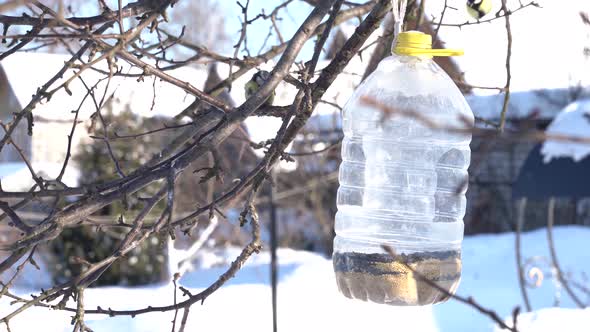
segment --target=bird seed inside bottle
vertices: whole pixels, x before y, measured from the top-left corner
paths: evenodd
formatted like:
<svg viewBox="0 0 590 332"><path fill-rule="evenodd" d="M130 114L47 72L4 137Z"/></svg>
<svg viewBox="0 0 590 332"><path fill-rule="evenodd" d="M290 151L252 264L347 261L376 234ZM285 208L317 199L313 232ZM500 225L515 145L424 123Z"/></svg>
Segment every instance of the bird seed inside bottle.
<svg viewBox="0 0 590 332"><path fill-rule="evenodd" d="M454 293L459 283L461 275L461 254L459 250L437 251L406 254L402 253L394 255L377 253L369 254L354 252L334 252L333 261L338 287L345 297L384 304L404 306L415 305L426 305L444 302L450 297L448 293ZM428 284L424 278L434 283L448 292L443 292Z"/></svg>

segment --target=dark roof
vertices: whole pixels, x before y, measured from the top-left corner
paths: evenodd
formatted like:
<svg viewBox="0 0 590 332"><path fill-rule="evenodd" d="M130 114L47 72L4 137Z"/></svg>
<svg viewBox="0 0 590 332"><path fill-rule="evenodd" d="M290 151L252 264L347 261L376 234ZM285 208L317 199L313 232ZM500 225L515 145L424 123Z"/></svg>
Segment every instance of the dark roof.
<svg viewBox="0 0 590 332"><path fill-rule="evenodd" d="M530 153L521 169L519 174L513 186L512 195L514 199L526 197L533 199L546 199L552 197L568 197L575 198L590 197L590 156L576 162L571 158L562 157L553 159L546 164L543 160L543 156L540 151L542 144L538 144Z"/></svg>

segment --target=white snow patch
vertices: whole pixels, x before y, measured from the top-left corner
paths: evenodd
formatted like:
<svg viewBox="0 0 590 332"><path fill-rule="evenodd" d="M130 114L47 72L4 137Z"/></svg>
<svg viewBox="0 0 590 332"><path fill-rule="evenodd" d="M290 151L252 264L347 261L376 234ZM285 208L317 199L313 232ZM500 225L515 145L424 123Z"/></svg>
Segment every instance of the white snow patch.
<svg viewBox="0 0 590 332"><path fill-rule="evenodd" d="M526 313L520 314L517 319L517 327L520 332L552 332L557 331L580 332L586 332L590 326L590 309L558 308L548 308ZM506 331L496 326L495 332ZM506 320L507 324L512 324L512 318Z"/></svg>
<svg viewBox="0 0 590 332"><path fill-rule="evenodd" d="M521 119L525 118L538 119L552 119L567 105L572 102L570 89L562 88L564 89L548 89L525 91L511 92L507 110L506 117L510 119ZM487 95L473 94L465 96L467 101L475 115L490 120L496 120L500 119L502 109L505 95L501 94Z"/></svg>
<svg viewBox="0 0 590 332"><path fill-rule="evenodd" d="M550 135L573 137L590 140L590 99L573 102L569 105L560 113L556 117L547 128L546 133ZM544 162L550 162L553 158L568 157L577 162L585 158L590 155L590 143L586 142L577 142L549 139L542 144L541 153L544 157Z"/></svg>

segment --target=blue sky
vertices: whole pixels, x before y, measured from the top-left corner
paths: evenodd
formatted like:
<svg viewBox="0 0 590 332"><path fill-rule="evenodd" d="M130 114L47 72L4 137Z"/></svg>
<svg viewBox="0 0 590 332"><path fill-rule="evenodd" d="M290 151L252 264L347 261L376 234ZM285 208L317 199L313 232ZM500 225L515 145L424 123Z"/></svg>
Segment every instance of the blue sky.
<svg viewBox="0 0 590 332"><path fill-rule="evenodd" d="M277 23L285 40L289 40L307 16L312 10L311 6L302 1L296 0L291 3L280 11L279 16L280 20ZM235 0L216 0L220 10L222 10L226 25L225 29L231 40L224 48L224 53L233 55L233 46L239 39L242 15L241 9L237 4ZM248 27L248 45L252 55L258 54L269 32L269 27L272 25L270 20L259 19ZM253 18L264 10L265 14L270 14L274 8L286 0L250 0L248 15L249 19ZM92 3L91 5L81 5L77 10L77 14L82 15L93 15L98 14L96 4ZM309 59L313 51L313 39L306 44L300 54L299 59ZM279 43L278 39L274 34L269 39L266 44L265 50ZM117 7L116 0L107 0L107 3L113 8ZM247 0L236 0L241 3L245 5ZM245 55L245 52L241 52L240 55Z"/></svg>
<svg viewBox="0 0 590 332"><path fill-rule="evenodd" d="M305 19L312 9L309 5L301 1L294 1L285 8L280 11L279 16L282 20L277 22L285 40L290 39L297 29ZM226 13L226 30L233 43L238 42L240 33L242 12L240 7L234 1L218 1L219 5ZM247 32L248 44L250 51L253 55L257 54L264 42L268 34L271 24L270 20L264 20L260 19L248 27ZM248 12L248 19L252 18L263 11L268 15L275 7L284 2L284 0L251 0ZM310 57L313 51L313 38L312 41L307 43L300 54L300 59L306 59ZM268 41L266 45L266 49L279 43L278 38L273 34ZM238 0L245 5L246 0ZM245 55L245 51L240 54Z"/></svg>

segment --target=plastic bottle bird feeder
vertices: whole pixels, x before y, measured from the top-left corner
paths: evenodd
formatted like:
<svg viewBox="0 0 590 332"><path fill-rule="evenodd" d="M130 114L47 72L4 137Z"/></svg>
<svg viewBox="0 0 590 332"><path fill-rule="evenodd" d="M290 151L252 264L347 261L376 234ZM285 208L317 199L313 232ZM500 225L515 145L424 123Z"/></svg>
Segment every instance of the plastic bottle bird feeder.
<svg viewBox="0 0 590 332"><path fill-rule="evenodd" d="M376 69L355 91L343 109L343 128L345 136L342 145L342 163L339 170L338 211L336 217L333 263L339 290L345 297L393 305L426 305L445 301L458 287L461 274L461 244L463 237L463 217L465 212L471 133L474 116L461 92L445 72L432 60L432 56L459 55L459 51L431 49L431 35L415 31L399 33L392 56L385 58ZM442 292L427 283L424 279L434 282L447 292ZM390 255L383 246L391 248L396 255Z"/></svg>

